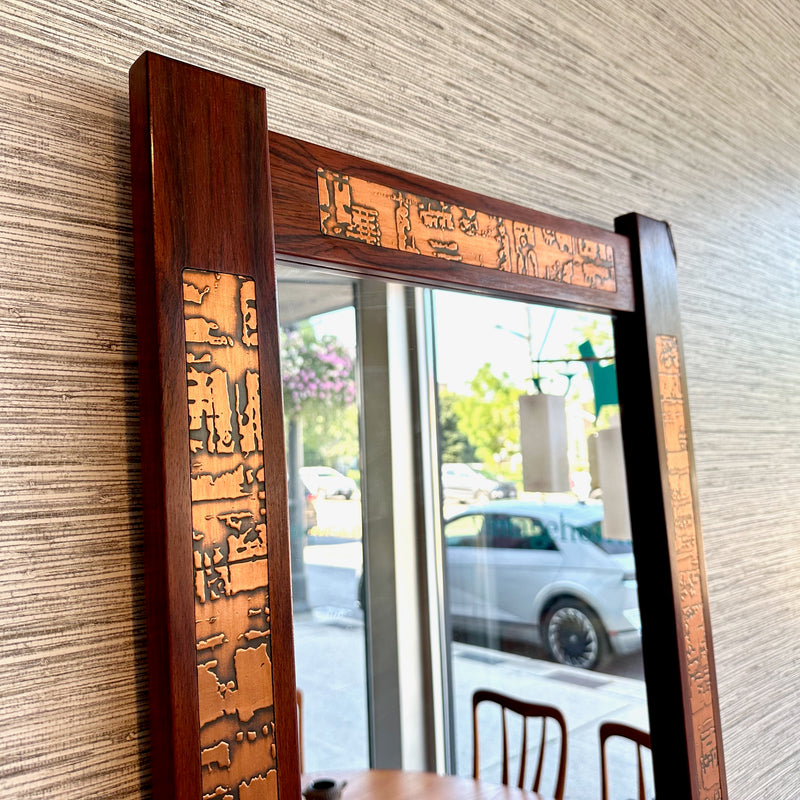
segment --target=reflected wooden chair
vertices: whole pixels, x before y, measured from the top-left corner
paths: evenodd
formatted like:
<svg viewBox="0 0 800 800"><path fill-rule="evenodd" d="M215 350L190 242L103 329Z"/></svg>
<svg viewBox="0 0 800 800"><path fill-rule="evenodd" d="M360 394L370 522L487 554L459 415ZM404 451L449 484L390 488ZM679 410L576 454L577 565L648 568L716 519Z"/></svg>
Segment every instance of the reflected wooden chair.
<svg viewBox="0 0 800 800"><path fill-rule="evenodd" d="M560 710L552 706L533 703L508 696L498 692L483 689L475 692L472 699L473 711L473 777L478 780L480 772L478 718L478 706L484 702L494 703L500 707L502 722L502 783L509 786L509 770L510 756L508 742L508 712L514 713L521 718L521 745L517 783L518 788L523 789L527 764L528 744L528 719L541 718L541 736L538 751L538 757L531 788L538 792L542 778L547 740L547 720L554 720L560 731L560 752L555 790L553 796L557 800L563 800L565 783L567 759L567 729L565 720Z"/></svg>
<svg viewBox="0 0 800 800"><path fill-rule="evenodd" d="M606 754L606 743L609 738L615 736L630 740L636 743L637 749L638 777L638 800L646 800L644 773L642 757L642 748L651 749L651 738L649 732L621 723L611 722L602 723L599 730L601 763L602 800L608 800L609 796Z"/></svg>
<svg viewBox="0 0 800 800"><path fill-rule="evenodd" d="M298 721L297 727L298 733L298 747L299 767L301 774L304 772L304 756L303 733L303 693L298 687L296 690L296 697Z"/></svg>

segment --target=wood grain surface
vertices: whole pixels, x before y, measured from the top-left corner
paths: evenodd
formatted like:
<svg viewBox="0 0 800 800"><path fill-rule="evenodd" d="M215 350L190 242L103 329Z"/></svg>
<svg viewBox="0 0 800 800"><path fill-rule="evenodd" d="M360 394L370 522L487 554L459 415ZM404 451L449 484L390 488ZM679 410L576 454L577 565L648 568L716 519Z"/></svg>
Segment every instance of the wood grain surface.
<svg viewBox="0 0 800 800"><path fill-rule="evenodd" d="M268 172L265 92L259 87L147 52L131 68L131 142L145 536L147 639L154 797L172 800L277 798L278 792L296 794L299 790L290 571L280 368Z"/></svg>
<svg viewBox="0 0 800 800"><path fill-rule="evenodd" d="M150 797L143 591L141 487L132 270L127 71L144 49L155 50L266 86L273 129L511 202L608 228L616 215L632 210L671 221L678 252L682 327L721 705L729 798L798 797L800 749L791 712L800 688L793 647L800 583L795 517L800 501L800 417L796 412L800 322L798 205L800 201L800 26L787 5L773 2L601 2L452 3L245 0L188 2L7 0L0 9L0 390L0 566L8 580L1 596L0 787L33 800L60 800L66 793L103 800Z"/></svg>
<svg viewBox="0 0 800 800"><path fill-rule="evenodd" d="M270 166L277 249L284 256L309 259L363 275L461 289L479 285L496 294L524 299L531 296L607 309L631 309L630 251L627 240L611 231L526 208L358 158L354 156L270 132Z"/></svg>
<svg viewBox="0 0 800 800"><path fill-rule="evenodd" d="M343 800L416 800L420 798L427 800L553 800L549 796L533 791L505 785L479 781L470 778L438 775L433 773L384 769L343 771L303 775L303 786L307 787L315 781L331 778L338 784L345 784L342 793Z"/></svg>
<svg viewBox="0 0 800 800"><path fill-rule="evenodd" d="M721 772L722 763L717 712L715 708L716 680L709 659L710 639L706 617L704 582L692 486L693 458L688 442L688 423L679 342L675 335L657 335L655 343L659 386L659 401L664 433L668 478L671 500L673 546L676 554L676 575L679 588L678 603L680 611L685 651L684 658L689 685L689 700L695 772L700 786L700 798L722 797L724 782Z"/></svg>

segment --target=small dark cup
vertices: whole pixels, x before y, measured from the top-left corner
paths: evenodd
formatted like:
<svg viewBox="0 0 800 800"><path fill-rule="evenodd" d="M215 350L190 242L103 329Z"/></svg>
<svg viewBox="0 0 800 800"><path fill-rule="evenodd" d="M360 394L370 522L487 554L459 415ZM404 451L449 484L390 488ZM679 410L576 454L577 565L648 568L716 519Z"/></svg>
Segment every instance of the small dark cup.
<svg viewBox="0 0 800 800"><path fill-rule="evenodd" d="M311 782L302 792L303 796L308 800L338 800L341 798L342 790L346 784L346 780L337 784L336 781L330 778L320 778Z"/></svg>

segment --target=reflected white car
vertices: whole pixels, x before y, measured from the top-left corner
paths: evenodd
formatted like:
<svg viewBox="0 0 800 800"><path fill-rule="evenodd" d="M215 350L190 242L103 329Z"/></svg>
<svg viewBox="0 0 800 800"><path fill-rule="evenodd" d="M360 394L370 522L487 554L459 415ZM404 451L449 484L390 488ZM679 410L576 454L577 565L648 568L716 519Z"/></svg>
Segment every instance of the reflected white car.
<svg viewBox="0 0 800 800"><path fill-rule="evenodd" d="M482 502L504 498L513 498L517 496L516 486L512 482L503 480L463 463L444 463L442 467L442 483L443 499L448 500L454 500L462 502Z"/></svg>
<svg viewBox="0 0 800 800"><path fill-rule="evenodd" d="M301 479L310 493L319 499L325 499L330 497L339 496L350 499L357 490L357 485L353 479L342 474L333 468L321 466L309 466L298 469Z"/></svg>
<svg viewBox="0 0 800 800"><path fill-rule="evenodd" d="M549 504L520 500L500 500L471 507L445 522L449 608L454 621L471 624L490 622L525 626L545 647L555 662L591 669L599 666L612 654L625 654L641 649L641 628L634 560L630 541L607 539L602 536L603 507L599 504Z"/></svg>

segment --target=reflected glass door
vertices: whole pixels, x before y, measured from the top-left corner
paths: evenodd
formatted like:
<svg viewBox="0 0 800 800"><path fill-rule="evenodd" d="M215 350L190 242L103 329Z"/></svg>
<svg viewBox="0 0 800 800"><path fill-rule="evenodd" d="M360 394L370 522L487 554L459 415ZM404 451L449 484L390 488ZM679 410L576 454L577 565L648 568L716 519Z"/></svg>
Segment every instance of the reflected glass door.
<svg viewBox="0 0 800 800"><path fill-rule="evenodd" d="M407 289L395 284L342 277L336 273L281 265L277 270L285 417L297 684L303 695L304 770L323 771L371 766L425 768L428 739L419 733L430 713L423 705L420 674L423 648L421 582L416 543L425 537L417 523L413 396L409 354L413 337Z"/></svg>
<svg viewBox="0 0 800 800"><path fill-rule="evenodd" d="M358 586L363 567L358 386L358 359L353 284L345 278L284 268L278 269L278 286L288 483L297 688L302 692L303 762L306 771L367 767L369 763L364 616L358 601Z"/></svg>
<svg viewBox="0 0 800 800"><path fill-rule="evenodd" d="M435 290L433 301L442 484L444 570L452 689L455 772L472 775L472 692L487 687L533 702L557 706L566 716L569 734L566 800L599 795L600 777L598 730L602 721L613 720L649 729L640 645L640 624L616 393L613 338L610 317ZM635 775L635 752L619 747L610 753L612 798L619 778L620 797L630 796L629 776ZM481 778L499 782L500 747L482 747ZM547 766L554 778L555 762Z"/></svg>

